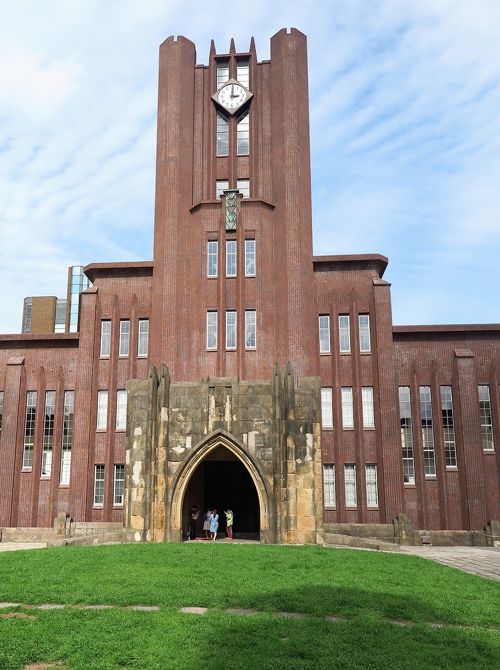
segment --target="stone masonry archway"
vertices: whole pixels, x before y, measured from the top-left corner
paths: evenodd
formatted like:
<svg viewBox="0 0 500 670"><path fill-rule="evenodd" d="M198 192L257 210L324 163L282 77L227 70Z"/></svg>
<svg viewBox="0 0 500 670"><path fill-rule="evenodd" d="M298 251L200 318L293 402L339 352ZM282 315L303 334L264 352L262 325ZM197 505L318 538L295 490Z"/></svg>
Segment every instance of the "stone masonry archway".
<svg viewBox="0 0 500 670"><path fill-rule="evenodd" d="M182 536L184 499L191 479L198 468L212 452L222 447L230 452L246 469L255 487L258 501L260 524L260 540L264 542L270 542L274 541L275 530L273 521L275 516L272 512L272 504L267 483L257 464L246 451L244 445L240 444L230 435L222 430L218 430L197 446L176 477L168 504L170 508L169 521L169 534L171 540L180 540Z"/></svg>

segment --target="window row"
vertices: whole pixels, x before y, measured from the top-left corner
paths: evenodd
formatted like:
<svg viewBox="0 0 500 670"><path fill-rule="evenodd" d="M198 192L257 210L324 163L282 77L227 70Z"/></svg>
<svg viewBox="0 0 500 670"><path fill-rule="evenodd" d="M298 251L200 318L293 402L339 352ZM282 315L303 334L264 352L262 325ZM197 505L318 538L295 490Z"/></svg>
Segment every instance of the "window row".
<svg viewBox="0 0 500 670"><path fill-rule="evenodd" d="M113 506L123 506L124 498L125 474L125 466L122 464L115 464L113 470ZM97 464L94 468L94 490L93 503L94 507L103 507L105 498L105 464Z"/></svg>
<svg viewBox="0 0 500 670"><path fill-rule="evenodd" d="M249 61L246 59L242 60L237 60L236 65L236 80L242 85L247 88L249 88L250 75L249 70ZM224 60L217 63L217 90L230 79L230 75L229 60Z"/></svg>
<svg viewBox="0 0 500 670"><path fill-rule="evenodd" d="M414 424L412 416L411 397L410 387L402 385L399 389L399 401L400 423L404 483L415 484L414 439ZM432 399L431 386L419 386L419 416L423 454L424 475L428 477L436 477L435 430L432 407ZM452 387L444 384L440 389L440 407L441 411L440 426L442 433L444 448L445 468L457 468L457 454ZM482 446L484 451L494 451L494 446L491 407L489 385L479 385L478 390Z"/></svg>
<svg viewBox="0 0 500 670"><path fill-rule="evenodd" d="M342 354L351 354L351 326L349 314L338 315L338 332L339 352ZM370 321L369 314L358 314L359 349L360 353L371 353L371 344ZM319 315L319 341L321 354L330 354L332 350L331 341L330 315Z"/></svg>
<svg viewBox="0 0 500 670"><path fill-rule="evenodd" d="M374 400L373 386L363 386L361 389L361 404L363 429L373 429L375 425ZM342 429L354 429L354 396L352 387L340 387L341 405ZM323 429L333 429L334 425L333 416L333 391L332 387L323 387L321 390L321 425Z"/></svg>
<svg viewBox="0 0 500 670"><path fill-rule="evenodd" d="M109 395L108 390L99 390L97 397L97 407L96 430L105 431L108 425L108 399ZM126 430L127 405L127 390L116 390L116 411L115 430Z"/></svg>
<svg viewBox="0 0 500 670"><path fill-rule="evenodd" d="M244 199L250 198L250 179L237 179L236 187ZM216 199L221 198L225 191L229 189L229 180L216 180Z"/></svg>
<svg viewBox="0 0 500 670"><path fill-rule="evenodd" d="M216 119L216 153L217 157L224 157L229 156L230 120L221 112L217 112ZM238 117L236 121L236 145L237 155L242 156L249 155L249 146L250 132L249 113L246 111Z"/></svg>
<svg viewBox="0 0 500 670"><path fill-rule="evenodd" d="M226 240L225 251L225 276L229 278L237 277L238 254L237 239ZM255 239L244 239L244 267L245 277L254 277L256 274L256 243ZM217 240L209 240L207 243L207 278L217 278L219 271L219 244Z"/></svg>
<svg viewBox="0 0 500 670"><path fill-rule="evenodd" d="M226 350L237 350L238 327L237 310L227 310L225 313L225 346ZM256 329L257 325L256 314L256 310L245 310L244 317L244 335L245 349L250 350L256 349ZM218 312L215 310L207 310L206 341L207 350L217 350L218 344Z"/></svg>
<svg viewBox="0 0 500 670"><path fill-rule="evenodd" d="M128 357L130 352L131 321L127 319L122 319L119 323L119 336L118 357ZM148 357L149 323L149 319L138 319L137 344L137 357ZM112 331L112 324L111 320L106 319L101 321L100 358L109 358L111 353Z"/></svg>
<svg viewBox="0 0 500 670"><path fill-rule="evenodd" d="M344 464L344 486L345 506L348 508L356 508L358 505L358 497L356 468L356 464ZM324 508L336 508L336 470L334 464L325 464L323 467L323 481L324 503ZM377 464L365 464L365 478L366 506L369 508L378 508L378 491L377 468Z"/></svg>
<svg viewBox="0 0 500 670"><path fill-rule="evenodd" d="M59 481L61 485L69 485L71 465L71 452L73 441L74 403L74 391L65 391L63 401L63 411L61 431L61 453ZM50 390L45 392L42 448L41 476L48 479L52 473L52 458L53 454L56 406L56 391ZM38 395L37 391L28 391L26 397L26 407L24 427L23 454L22 469L32 469L36 434L37 408Z"/></svg>

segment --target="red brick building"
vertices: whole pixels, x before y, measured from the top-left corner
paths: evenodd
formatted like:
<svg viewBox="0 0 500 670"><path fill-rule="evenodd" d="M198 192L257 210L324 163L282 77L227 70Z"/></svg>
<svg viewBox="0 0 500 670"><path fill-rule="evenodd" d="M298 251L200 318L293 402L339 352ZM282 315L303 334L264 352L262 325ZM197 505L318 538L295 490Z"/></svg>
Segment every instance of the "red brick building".
<svg viewBox="0 0 500 670"><path fill-rule="evenodd" d="M415 529L482 531L491 520L500 519L500 325L393 326L389 283L383 279L388 260L381 254L313 257L312 234L306 37L294 28L271 37L271 60L258 62L253 38L248 52L217 54L212 42L207 66L196 64L195 45L184 37L168 38L160 47L156 196L153 262L90 264L84 270L93 285L81 294L78 333L0 335L0 527L50 527L61 512L80 522L123 522L132 540L173 540L181 538L191 505L234 507L236 533L258 533L264 541L323 542L324 530L340 530L346 524L388 524L404 514Z"/></svg>

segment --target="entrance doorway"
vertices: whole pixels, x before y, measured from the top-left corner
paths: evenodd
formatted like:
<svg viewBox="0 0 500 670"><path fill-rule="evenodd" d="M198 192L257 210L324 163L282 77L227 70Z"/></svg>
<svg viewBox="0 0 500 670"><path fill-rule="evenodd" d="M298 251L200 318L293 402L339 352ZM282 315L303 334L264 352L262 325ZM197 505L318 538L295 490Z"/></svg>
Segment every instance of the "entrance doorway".
<svg viewBox="0 0 500 670"><path fill-rule="evenodd" d="M219 446L210 452L198 466L192 475L187 486L183 506L183 536L186 537L189 521L190 510L194 504L200 509L200 513L197 524L197 537L203 536L203 521L206 510L216 508L219 515L219 528L218 537L224 537L226 529L224 510L231 508L234 514L234 535L236 539L247 539L260 540L260 519L259 502L256 487L245 465L228 449L223 446Z"/></svg>

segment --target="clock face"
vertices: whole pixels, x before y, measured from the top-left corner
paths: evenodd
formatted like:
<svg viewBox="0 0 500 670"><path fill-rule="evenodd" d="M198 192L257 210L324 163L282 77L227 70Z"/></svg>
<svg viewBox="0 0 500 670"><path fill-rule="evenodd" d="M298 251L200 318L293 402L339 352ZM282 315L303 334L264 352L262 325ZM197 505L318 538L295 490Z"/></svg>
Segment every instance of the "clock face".
<svg viewBox="0 0 500 670"><path fill-rule="evenodd" d="M217 102L227 111L231 114L235 112L246 102L252 97L252 93L234 79L230 79L212 97Z"/></svg>
<svg viewBox="0 0 500 670"><path fill-rule="evenodd" d="M218 97L220 103L228 110L234 110L240 107L245 101L247 97L247 94L244 88L240 85L236 83L229 83L219 90Z"/></svg>

